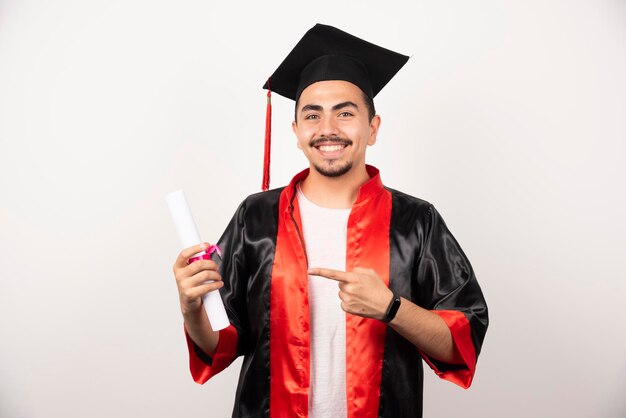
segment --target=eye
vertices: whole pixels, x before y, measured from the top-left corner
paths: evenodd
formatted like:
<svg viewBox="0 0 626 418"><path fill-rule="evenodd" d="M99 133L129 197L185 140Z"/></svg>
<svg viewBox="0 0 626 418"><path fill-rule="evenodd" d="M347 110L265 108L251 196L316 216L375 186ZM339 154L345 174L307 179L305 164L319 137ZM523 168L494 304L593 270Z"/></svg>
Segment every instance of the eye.
<svg viewBox="0 0 626 418"><path fill-rule="evenodd" d="M350 117L354 115L350 112L346 111L339 113L339 117Z"/></svg>
<svg viewBox="0 0 626 418"><path fill-rule="evenodd" d="M304 117L305 120L310 120L319 119L319 116L315 114L309 114Z"/></svg>

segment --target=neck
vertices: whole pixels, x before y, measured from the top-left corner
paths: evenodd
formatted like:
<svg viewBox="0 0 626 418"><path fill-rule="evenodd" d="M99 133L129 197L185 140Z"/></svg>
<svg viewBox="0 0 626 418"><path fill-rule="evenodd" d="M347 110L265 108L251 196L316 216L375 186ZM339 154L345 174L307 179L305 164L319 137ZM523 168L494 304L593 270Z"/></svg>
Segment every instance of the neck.
<svg viewBox="0 0 626 418"><path fill-rule="evenodd" d="M364 164L358 168L354 168L344 175L337 177L328 177L321 174L313 167L311 167L309 174L305 180L301 183L301 189L308 199L320 206L328 208L351 208L358 196L360 186L370 179Z"/></svg>

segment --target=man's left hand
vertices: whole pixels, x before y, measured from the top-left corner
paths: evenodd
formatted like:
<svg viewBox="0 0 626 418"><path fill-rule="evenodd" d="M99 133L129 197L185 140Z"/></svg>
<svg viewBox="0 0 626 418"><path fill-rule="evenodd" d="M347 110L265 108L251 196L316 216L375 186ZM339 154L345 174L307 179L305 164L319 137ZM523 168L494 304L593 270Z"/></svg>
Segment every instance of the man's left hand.
<svg viewBox="0 0 626 418"><path fill-rule="evenodd" d="M307 274L321 276L338 282L339 286L339 297L341 300L341 307L345 312L364 317L381 320L385 315L389 304L393 298L393 294L374 270L365 268L358 267L350 272L345 272L336 270L321 268L310 268Z"/></svg>

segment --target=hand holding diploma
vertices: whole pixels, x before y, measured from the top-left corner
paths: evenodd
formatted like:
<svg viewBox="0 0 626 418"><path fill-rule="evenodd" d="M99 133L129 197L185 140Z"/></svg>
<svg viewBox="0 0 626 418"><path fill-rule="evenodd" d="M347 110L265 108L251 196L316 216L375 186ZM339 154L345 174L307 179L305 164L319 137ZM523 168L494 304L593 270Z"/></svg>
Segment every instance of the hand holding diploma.
<svg viewBox="0 0 626 418"><path fill-rule="evenodd" d="M188 260L196 254L206 250L210 245L203 243L185 249L180 252L174 265L173 269L176 280L180 298L181 310L184 316L200 309L203 305L202 300L203 296L214 290L220 289L223 285L222 279L218 271L218 265L211 260L198 260L192 263L188 264Z"/></svg>
<svg viewBox="0 0 626 418"><path fill-rule="evenodd" d="M173 269L179 293L181 310L183 314L186 331L194 342L206 353L212 356L215 352L219 339L219 330L212 327L207 313L203 307L203 299L211 292L217 290L223 286L223 281L217 270L217 264L210 260L198 260L192 263L188 262L191 257L206 250L210 245L203 243L186 248L180 252L174 264ZM219 294L215 292L212 294L217 294L219 299Z"/></svg>
<svg viewBox="0 0 626 418"><path fill-rule="evenodd" d="M223 303L217 290L223 286L222 279L218 272L218 265L209 258L211 251L216 249L219 255L219 248L202 243L188 204L183 192L179 190L168 195L167 200L173 219L184 247L186 247L179 255L173 267L179 293L182 313L185 319L187 330L195 341L199 338L211 340L215 339L215 346L217 339L214 332L229 327L229 321ZM200 308L204 305L206 316ZM216 348L211 342L207 347Z"/></svg>

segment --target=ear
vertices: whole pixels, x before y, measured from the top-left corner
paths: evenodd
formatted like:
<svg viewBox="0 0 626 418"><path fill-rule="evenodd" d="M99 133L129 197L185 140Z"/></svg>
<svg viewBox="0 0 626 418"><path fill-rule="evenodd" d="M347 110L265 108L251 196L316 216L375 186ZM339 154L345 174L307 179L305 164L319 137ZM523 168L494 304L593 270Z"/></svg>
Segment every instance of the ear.
<svg viewBox="0 0 626 418"><path fill-rule="evenodd" d="M370 123L370 136L368 140L368 145L373 145L376 143L377 137L381 122L381 119L379 115L375 115Z"/></svg>
<svg viewBox="0 0 626 418"><path fill-rule="evenodd" d="M298 126L295 120L293 121L292 122L292 129L295 135L296 135L296 139L297 147L300 149L302 149L302 147L300 143L297 138L298 132Z"/></svg>

